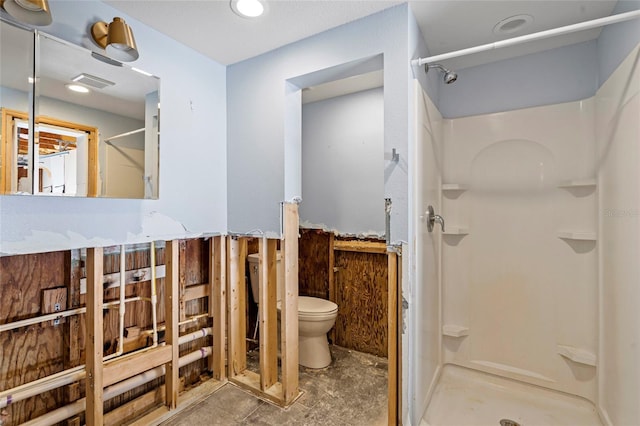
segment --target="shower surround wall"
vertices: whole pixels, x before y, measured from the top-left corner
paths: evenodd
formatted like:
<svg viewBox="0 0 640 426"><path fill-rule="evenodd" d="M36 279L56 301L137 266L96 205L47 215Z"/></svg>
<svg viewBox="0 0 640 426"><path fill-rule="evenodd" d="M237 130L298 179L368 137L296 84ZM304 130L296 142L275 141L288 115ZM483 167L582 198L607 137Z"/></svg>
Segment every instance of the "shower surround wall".
<svg viewBox="0 0 640 426"><path fill-rule="evenodd" d="M569 181L594 179L593 162L595 145L594 100L590 100L447 120L444 124L444 184L463 184L468 190L443 190L443 212L449 230L443 236L442 253L444 361L510 377L595 400L595 355L597 351L597 290L596 205L595 186L571 187ZM561 355L575 349L587 359L576 362ZM456 336L456 326L469 330L467 336Z"/></svg>
<svg viewBox="0 0 640 426"><path fill-rule="evenodd" d="M441 318L422 316L423 347L438 346L433 335L434 323L442 322L442 358L435 369L434 354L424 356L423 387L416 387L416 397L429 396L444 364L455 364L584 397L595 405L605 425L637 424L640 417L640 373L637 367L640 332L638 276L640 217L640 178L638 174L640 129L637 118L640 114L640 46L636 46L594 95L584 100L443 120L419 86L416 90L425 97L424 108L418 110L417 134L419 158L431 172L423 172L422 202L441 203L441 211L447 222L447 231L441 238ZM418 272L422 293L437 297L439 288L432 277ZM422 235L423 255L433 247L433 237ZM441 195L433 193L431 186L441 178ZM438 309L433 302L424 302L425 311ZM444 150L443 167L438 165L440 147ZM417 296L417 302L428 298Z"/></svg>
<svg viewBox="0 0 640 426"><path fill-rule="evenodd" d="M600 215L599 227L600 273L600 341L599 366L599 409L607 424L618 425L634 425L640 423L640 369L637 364L640 359L640 267L638 261L640 257L640 144L640 48L639 44L601 87L596 95L597 163L599 173Z"/></svg>

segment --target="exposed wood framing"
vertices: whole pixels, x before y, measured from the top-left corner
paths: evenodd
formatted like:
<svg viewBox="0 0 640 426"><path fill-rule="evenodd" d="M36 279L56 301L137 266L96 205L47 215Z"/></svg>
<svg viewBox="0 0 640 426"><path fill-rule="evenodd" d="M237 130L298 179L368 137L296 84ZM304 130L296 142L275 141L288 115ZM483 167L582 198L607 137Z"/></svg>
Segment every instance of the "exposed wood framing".
<svg viewBox="0 0 640 426"><path fill-rule="evenodd" d="M264 238L259 240L259 313L260 335L260 374L261 378L260 387L262 391L266 391L277 382L277 284L277 269L276 265L277 259L277 241Z"/></svg>
<svg viewBox="0 0 640 426"><path fill-rule="evenodd" d="M167 345L155 348L128 356L114 359L104 365L104 373L103 386L108 386L144 372L151 369L171 362L172 350L172 346Z"/></svg>
<svg viewBox="0 0 640 426"><path fill-rule="evenodd" d="M225 364L226 328L226 237L222 236L210 238L210 250L209 273L210 288L209 309L209 314L213 322L213 351L212 355L209 359L209 368L213 373L213 377L218 380L222 380L226 378Z"/></svg>
<svg viewBox="0 0 640 426"><path fill-rule="evenodd" d="M329 300L335 303L337 302L336 287L335 275L336 271L335 264L335 254L334 250L335 236L333 233L330 233L329 238L328 277L329 275L328 284L329 287L328 292L329 296ZM336 330L333 326L329 333L330 339L332 343L336 343Z"/></svg>
<svg viewBox="0 0 640 426"><path fill-rule="evenodd" d="M345 251L350 251L362 253L372 253L385 254L387 251L386 242L371 241L349 240L334 240L334 250Z"/></svg>
<svg viewBox="0 0 640 426"><path fill-rule="evenodd" d="M399 347L398 336L398 298L399 294L398 275L398 258L397 254L389 251L388 256L388 424L391 425L401 424L399 417L399 409L401 402L398 398L399 382L400 378L398 369L399 363L398 351Z"/></svg>
<svg viewBox="0 0 640 426"><path fill-rule="evenodd" d="M92 425L101 425L103 421L103 319L102 311L103 307L103 290L102 286L103 266L103 248L88 248L86 261L87 267L87 299L86 326L87 330L86 371L86 423Z"/></svg>
<svg viewBox="0 0 640 426"><path fill-rule="evenodd" d="M130 269L125 272L125 285L129 285L151 280L151 267L144 267L142 268ZM105 273L103 277L104 290L120 287L120 271L112 273ZM157 279L165 277L165 265L156 265L156 277ZM80 278L80 287L82 293L86 292L86 278Z"/></svg>
<svg viewBox="0 0 640 426"><path fill-rule="evenodd" d="M210 282L205 284L196 285L188 286L185 290L184 295L184 299L186 302L197 299L202 298L209 296L210 292Z"/></svg>
<svg viewBox="0 0 640 426"><path fill-rule="evenodd" d="M228 377L232 378L246 369L246 293L245 270L245 263L247 248L247 242L245 238L238 238L232 237L228 239L228 277L229 313L230 317L228 327L228 352L229 368Z"/></svg>
<svg viewBox="0 0 640 426"><path fill-rule="evenodd" d="M165 340L166 344L170 349L170 359L166 366L166 374L165 378L166 390L166 403L169 409L175 409L178 403L179 383L179 347L178 343L179 333L178 321L179 315L179 290L178 285L180 280L179 275L179 245L177 240L173 240L166 243L165 254L166 276L164 280L165 322Z"/></svg>
<svg viewBox="0 0 640 426"><path fill-rule="evenodd" d="M179 320L183 322L186 318L186 300L185 296L187 283L187 254L187 242L184 240L179 240L176 252L177 259L176 268L177 280L176 278L175 284L178 288L179 300Z"/></svg>
<svg viewBox="0 0 640 426"><path fill-rule="evenodd" d="M124 424L140 416L140 412L146 411L151 406L162 404L166 402L166 386L163 385L155 389L105 414L104 419L104 426L116 426Z"/></svg>
<svg viewBox="0 0 640 426"><path fill-rule="evenodd" d="M282 379L283 395L285 406L291 403L299 396L298 381L298 251L298 237L299 227L298 204L290 203L283 203L284 230L283 253L282 260L284 264L284 292L281 303L281 339Z"/></svg>

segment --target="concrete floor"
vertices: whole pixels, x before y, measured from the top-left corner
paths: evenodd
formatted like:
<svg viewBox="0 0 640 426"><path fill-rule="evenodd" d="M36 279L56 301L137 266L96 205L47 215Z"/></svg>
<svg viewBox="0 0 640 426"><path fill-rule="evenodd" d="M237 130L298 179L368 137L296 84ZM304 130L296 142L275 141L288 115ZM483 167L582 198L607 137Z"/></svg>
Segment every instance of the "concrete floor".
<svg viewBox="0 0 640 426"><path fill-rule="evenodd" d="M191 426L206 425L336 425L371 426L387 424L387 359L353 351L336 346L330 346L333 359L332 365L324 369L316 370L299 367L299 387L304 393L292 406L285 410L257 398L243 391L231 384L227 384L198 404L185 410L162 424L168 426L187 425ZM257 351L248 354L248 367L253 370L257 361Z"/></svg>

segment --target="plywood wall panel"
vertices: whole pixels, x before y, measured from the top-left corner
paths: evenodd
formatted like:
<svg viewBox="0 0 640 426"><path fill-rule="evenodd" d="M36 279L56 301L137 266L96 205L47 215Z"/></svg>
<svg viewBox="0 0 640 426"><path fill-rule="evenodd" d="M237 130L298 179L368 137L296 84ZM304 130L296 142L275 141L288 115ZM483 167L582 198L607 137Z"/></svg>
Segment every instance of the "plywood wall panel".
<svg viewBox="0 0 640 426"><path fill-rule="evenodd" d="M339 269L335 275L337 283L336 288L337 303L339 308L336 324L336 344L343 347L380 356L387 356L388 338L387 322L388 310L387 255L340 251L335 252L335 266Z"/></svg>
<svg viewBox="0 0 640 426"><path fill-rule="evenodd" d="M300 228L299 251L299 294L302 296L308 296L329 299L329 266L330 234L321 230Z"/></svg>
<svg viewBox="0 0 640 426"><path fill-rule="evenodd" d="M40 315L43 290L65 285L65 251L48 253L5 257L0 258L0 323L4 324ZM64 325L52 326L49 322L0 333L0 389L7 389L64 370L65 346L64 342L65 330ZM63 389L44 393L42 395L12 404L6 408L8 416L5 420L7 424L19 424L35 415L41 415L63 404Z"/></svg>

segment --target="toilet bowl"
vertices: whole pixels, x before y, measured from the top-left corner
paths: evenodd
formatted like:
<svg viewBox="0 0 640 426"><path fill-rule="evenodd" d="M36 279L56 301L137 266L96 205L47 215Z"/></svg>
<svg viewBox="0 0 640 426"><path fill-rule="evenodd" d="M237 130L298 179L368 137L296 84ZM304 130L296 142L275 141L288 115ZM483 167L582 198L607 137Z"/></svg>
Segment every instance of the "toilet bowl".
<svg viewBox="0 0 640 426"><path fill-rule="evenodd" d="M327 333L334 325L338 311L338 305L325 299L303 296L299 296L298 303L299 364L309 368L324 368L331 364L331 356L328 344ZM254 300L258 301L259 277L259 254L254 254L248 255L251 289ZM279 251L277 257L277 302L278 318L280 317L281 305L281 286L284 281L284 273Z"/></svg>

